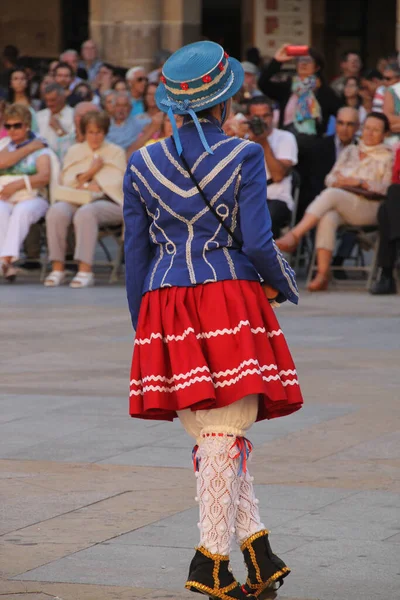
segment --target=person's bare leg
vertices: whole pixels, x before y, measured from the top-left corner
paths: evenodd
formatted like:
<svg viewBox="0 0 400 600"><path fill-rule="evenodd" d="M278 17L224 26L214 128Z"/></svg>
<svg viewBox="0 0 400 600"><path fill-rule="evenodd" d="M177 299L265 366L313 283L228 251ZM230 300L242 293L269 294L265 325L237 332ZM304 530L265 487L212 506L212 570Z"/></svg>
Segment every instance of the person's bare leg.
<svg viewBox="0 0 400 600"><path fill-rule="evenodd" d="M327 289L329 281L331 260L332 260L332 251L320 247L317 251L317 273L313 280L310 283L308 287L309 291L322 291Z"/></svg>
<svg viewBox="0 0 400 600"><path fill-rule="evenodd" d="M318 217L310 213L306 213L299 223L291 230L286 234L277 240L276 243L279 249L285 252L291 252L295 250L300 240L305 234L316 226L319 220Z"/></svg>
<svg viewBox="0 0 400 600"><path fill-rule="evenodd" d="M92 272L92 265L88 264L84 262L79 262L78 269L79 272L90 273Z"/></svg>
<svg viewBox="0 0 400 600"><path fill-rule="evenodd" d="M53 261L52 264L52 271L60 272L64 272L65 267L64 262L60 261Z"/></svg>

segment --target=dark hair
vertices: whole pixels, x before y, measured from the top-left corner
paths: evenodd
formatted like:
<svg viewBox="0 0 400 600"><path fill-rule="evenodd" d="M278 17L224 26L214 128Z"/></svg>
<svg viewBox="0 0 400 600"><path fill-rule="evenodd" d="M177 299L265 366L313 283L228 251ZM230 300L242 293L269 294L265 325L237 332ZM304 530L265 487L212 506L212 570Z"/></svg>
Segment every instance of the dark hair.
<svg viewBox="0 0 400 600"><path fill-rule="evenodd" d="M90 86L87 82L83 81L81 81L74 87L72 91L72 95L74 95L78 96L80 101L91 101L93 98L93 92ZM85 93L81 93L77 91L81 88L84 87L85 89Z"/></svg>
<svg viewBox="0 0 400 600"><path fill-rule="evenodd" d="M19 55L19 50L16 46L12 45L6 45L3 51L2 56L7 59L11 62L16 63L17 60Z"/></svg>
<svg viewBox="0 0 400 600"><path fill-rule="evenodd" d="M31 99L30 96L28 81L27 75L24 69L22 68L17 67L10 73L9 77L8 92L7 99L10 104L13 104L15 101L15 93L11 86L11 80L14 73L20 72L24 74L26 78L27 82L27 86L25 90L25 95L26 99L30 102Z"/></svg>
<svg viewBox="0 0 400 600"><path fill-rule="evenodd" d="M368 118L374 118L379 120L383 122L384 126L384 133L388 133L390 130L390 124L389 120L385 114L379 112L373 111L367 114L364 124L366 122Z"/></svg>
<svg viewBox="0 0 400 600"><path fill-rule="evenodd" d="M72 80L74 77L74 72L72 68L68 63L64 62L59 62L55 68L54 70L54 74L56 74L57 70L61 68L68 69L71 75Z"/></svg>
<svg viewBox="0 0 400 600"><path fill-rule="evenodd" d="M80 128L83 135L85 135L87 128L90 123L94 123L103 131L106 136L108 132L110 125L110 118L108 114L104 111L90 111L81 118L80 124Z"/></svg>
<svg viewBox="0 0 400 600"><path fill-rule="evenodd" d="M269 98L268 97L263 95L259 95L252 98L247 102L248 112L250 112L250 107L254 105L268 105L271 110L273 109L275 105L273 101Z"/></svg>
<svg viewBox="0 0 400 600"><path fill-rule="evenodd" d="M382 80L383 78L383 74L382 76L381 72L376 69L368 69L364 71L361 74L360 78L368 81L372 81L373 79L377 79Z"/></svg>
<svg viewBox="0 0 400 600"><path fill-rule="evenodd" d="M107 69L112 71L113 75L115 74L115 67L109 63L103 62L100 68L102 67L106 67Z"/></svg>
<svg viewBox="0 0 400 600"><path fill-rule="evenodd" d="M261 61L261 57L259 49L256 47L251 47L246 50L245 57L246 61L250 62L254 64L258 67L260 66Z"/></svg>
<svg viewBox="0 0 400 600"><path fill-rule="evenodd" d="M317 67L318 67L318 71L322 72L324 70L325 64L325 60L321 52L320 52L316 49L312 47L310 47L308 52L311 57L315 62Z"/></svg>
<svg viewBox="0 0 400 600"><path fill-rule="evenodd" d="M341 55L341 62L348 60L349 55L353 54L358 56L360 59L361 61L361 57L358 51L354 50L350 50L343 52Z"/></svg>

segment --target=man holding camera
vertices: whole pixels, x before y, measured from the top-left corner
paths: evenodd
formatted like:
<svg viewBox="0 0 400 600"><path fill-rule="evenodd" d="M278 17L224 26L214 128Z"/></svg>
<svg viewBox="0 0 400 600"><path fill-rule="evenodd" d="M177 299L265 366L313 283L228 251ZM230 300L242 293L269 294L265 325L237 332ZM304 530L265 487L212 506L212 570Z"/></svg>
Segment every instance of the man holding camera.
<svg viewBox="0 0 400 600"><path fill-rule="evenodd" d="M279 237L281 229L289 224L294 205L292 194L292 182L290 174L292 167L298 163L298 149L295 136L290 132L273 128L273 104L266 96L257 96L250 100L248 104L249 123L250 133L249 138L262 146L264 152L268 184L267 200L272 222L272 231L275 238Z"/></svg>

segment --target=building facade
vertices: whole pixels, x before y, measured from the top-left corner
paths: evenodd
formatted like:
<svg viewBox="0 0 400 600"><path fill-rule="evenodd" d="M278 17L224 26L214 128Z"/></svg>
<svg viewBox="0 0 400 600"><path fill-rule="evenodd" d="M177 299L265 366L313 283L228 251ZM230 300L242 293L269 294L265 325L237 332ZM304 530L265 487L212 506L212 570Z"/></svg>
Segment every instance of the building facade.
<svg viewBox="0 0 400 600"><path fill-rule="evenodd" d="M107 62L126 67L141 64L150 68L156 51L161 48L173 50L191 41L206 38L221 42L233 56L241 57L246 47L258 46L264 56L272 56L277 46L283 42L314 45L327 56L328 77L337 71L340 54L346 50L353 49L361 53L364 63L373 66L379 57L400 48L400 0L133 0L81 0L74 2L67 0L13 0L0 0L0 34L3 45L14 44L20 48L22 54L45 58L54 58L65 47L78 48L82 40L90 35L97 42L101 55Z"/></svg>

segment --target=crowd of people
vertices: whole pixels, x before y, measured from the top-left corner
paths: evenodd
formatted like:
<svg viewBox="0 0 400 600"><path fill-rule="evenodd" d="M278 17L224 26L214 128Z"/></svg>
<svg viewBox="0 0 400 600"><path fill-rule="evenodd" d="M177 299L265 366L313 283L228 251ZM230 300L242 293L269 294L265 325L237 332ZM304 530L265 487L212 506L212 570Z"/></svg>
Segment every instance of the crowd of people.
<svg viewBox="0 0 400 600"><path fill-rule="evenodd" d="M45 218L48 254L53 268L43 283L50 288L66 283L65 263L67 255L76 261L78 269L70 284L74 289L94 285L93 263L99 228L105 225L122 225L122 181L128 158L134 151L172 135L172 125L168 117L157 108L155 96L163 65L171 53L163 50L155 58L154 70L148 73L140 64L124 70L100 59L94 40L85 40L79 52L68 48L55 60L38 66L32 58L20 56L17 47L7 45L2 54L3 70L0 74L0 254L1 274L9 282L16 278L23 247L26 269L37 266L41 251L40 230L33 225ZM395 271L400 251L400 159L396 147L400 139L400 69L397 54L380 59L375 68L364 69L358 52L346 52L342 58L339 76L329 82L324 75L324 59L317 50L310 48L307 54L294 59L284 45L266 65L256 48L249 49L242 64L245 74L244 84L234 99L233 108L224 125L225 134L251 139L263 147L268 185L268 203L277 244L284 252L294 252L304 235L316 227L317 273L309 285L310 292L328 288L332 267L342 266L354 246L354 238L349 239L344 251L335 252L337 232L341 225L376 226L381 237L378 253L379 274L370 291L374 294L396 293ZM300 182L300 198L296 208L293 197L293 180ZM176 127L182 126L182 118L175 115ZM283 231L296 221L291 231Z"/></svg>

